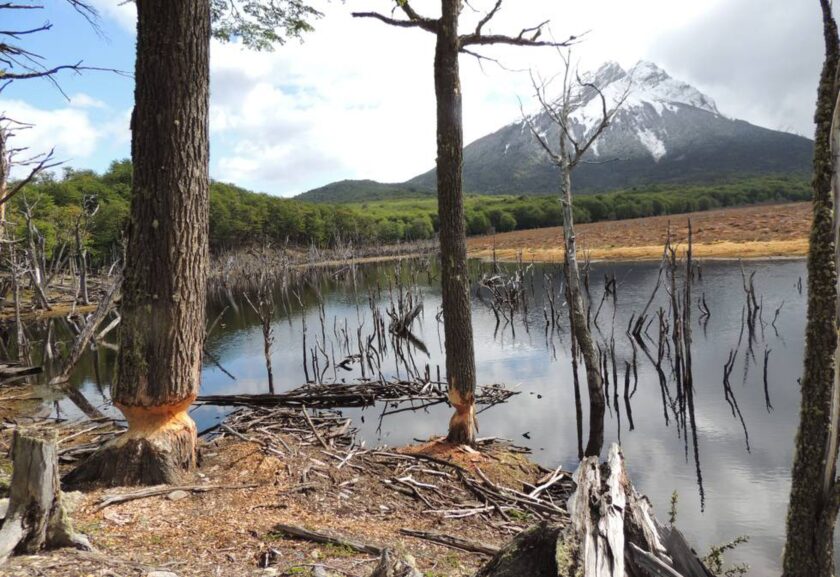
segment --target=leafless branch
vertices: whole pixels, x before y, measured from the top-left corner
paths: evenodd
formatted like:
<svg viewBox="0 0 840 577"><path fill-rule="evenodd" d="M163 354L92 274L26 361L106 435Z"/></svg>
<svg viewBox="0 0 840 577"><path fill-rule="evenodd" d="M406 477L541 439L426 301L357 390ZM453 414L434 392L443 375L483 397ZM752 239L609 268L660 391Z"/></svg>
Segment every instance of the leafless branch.
<svg viewBox="0 0 840 577"><path fill-rule="evenodd" d="M500 8L503 0L497 0L494 6L478 23L475 30L474 35L479 36L484 25L485 25L493 18Z"/></svg>

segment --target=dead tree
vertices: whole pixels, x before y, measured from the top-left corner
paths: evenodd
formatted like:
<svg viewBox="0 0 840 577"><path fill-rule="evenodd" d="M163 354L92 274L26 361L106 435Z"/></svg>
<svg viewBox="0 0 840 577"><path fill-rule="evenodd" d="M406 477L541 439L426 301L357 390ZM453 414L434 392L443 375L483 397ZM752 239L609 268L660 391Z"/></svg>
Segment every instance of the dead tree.
<svg viewBox="0 0 840 577"><path fill-rule="evenodd" d="M255 281L256 287L255 304L246 292L242 293L244 298L259 319L264 339L264 352L269 391L271 395L275 393L271 355L271 349L274 342L274 334L272 324L275 312L275 303L272 292L272 286L264 268L258 273L258 277Z"/></svg>
<svg viewBox="0 0 840 577"><path fill-rule="evenodd" d="M475 412L475 393L476 377L466 250L465 218L462 187L463 141L462 112L462 95L460 83L459 54L464 53L480 59L485 58L474 51L475 47L499 44L522 46L555 46L567 44L538 40L547 22L522 30L515 36L485 33L484 28L500 10L503 0L497 0L470 33L460 34L458 29L463 0L441 0L441 17L434 19L419 15L407 0L395 0L395 9L399 8L406 18L397 18L374 12L353 12L354 17L373 18L393 26L419 29L435 35L434 79L437 108L437 188L440 231L442 302L444 321L446 364L450 402L456 411L450 421L448 441L460 444L474 444L476 427Z"/></svg>
<svg viewBox="0 0 840 577"><path fill-rule="evenodd" d="M34 554L46 548L69 547L91 550L90 544L84 536L74 532L62 502L59 478L56 436L55 429L14 430L12 445L13 470L9 496L9 507L0 531L0 566L4 563L13 552Z"/></svg>
<svg viewBox="0 0 840 577"><path fill-rule="evenodd" d="M603 443L603 431L597 429L603 425L605 402L597 354L587 318L582 293L573 216L572 171L584 160L584 156L607 127L628 94L627 90L614 102L610 104L598 86L573 74L570 50L566 52L558 50L563 60L564 70L561 93L559 99L551 100L547 95L548 84L532 75L532 81L536 95L545 116L558 130L557 143L551 143L544 132L538 129L535 118L522 113L532 133L549 158L560 170L559 192L563 211L564 250L567 291L569 298L569 310L576 341L583 357L586 370L590 409L590 430L585 456L599 456ZM585 129L577 130L572 114L576 109L594 98L599 99L601 104L601 117L599 122L586 133Z"/></svg>
<svg viewBox="0 0 840 577"><path fill-rule="evenodd" d="M660 577L713 577L711 573L695 555L680 532L671 526L664 526L657 522L648 499L637 493L628 479L623 456L617 445L610 447L607 463L600 463L597 456L586 457L573 475L577 488L568 501L569 521L554 523L545 521L522 532L504 547L477 572L476 577L517 577L526 575L534 577L625 577L629 575L648 575Z"/></svg>
<svg viewBox="0 0 840 577"><path fill-rule="evenodd" d="M94 196L85 195L82 204L82 209L75 222L74 233L76 255L77 265L79 273L79 290L81 299L84 305L89 305L90 301L88 291L88 256L87 247L84 241L91 221L98 211L100 206Z"/></svg>
<svg viewBox="0 0 840 577"><path fill-rule="evenodd" d="M840 223L837 208L840 197L840 92L837 75L840 68L840 40L829 0L821 0L825 57L819 85L815 117L816 127L813 170L813 216L808 255L808 306L804 368L800 386L801 394L800 417L792 475L791 494L787 519L787 536L783 561L783 577L829 577L834 574L834 529L840 501L840 486L836 479L838 444L838 414L840 410L840 390L837 373L839 311L837 283L837 234Z"/></svg>

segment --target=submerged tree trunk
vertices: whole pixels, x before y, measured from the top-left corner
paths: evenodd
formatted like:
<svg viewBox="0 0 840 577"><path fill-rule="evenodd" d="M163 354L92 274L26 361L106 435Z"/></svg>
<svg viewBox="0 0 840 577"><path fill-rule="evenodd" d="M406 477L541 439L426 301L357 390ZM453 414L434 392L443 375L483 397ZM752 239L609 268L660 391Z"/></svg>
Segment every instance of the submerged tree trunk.
<svg viewBox="0 0 840 577"><path fill-rule="evenodd" d="M127 418L130 429L111 444L104 447L67 478L70 483L96 482L113 485L174 483L196 464L196 428L187 411L198 393L205 325L206 273L208 257L208 113L210 10L208 0L137 0L138 26L135 103L132 125L133 190L121 311L122 321L117 380L111 392L115 405Z"/></svg>
<svg viewBox="0 0 840 577"><path fill-rule="evenodd" d="M833 548L834 527L840 501L836 479L837 447L836 443L835 356L837 349L837 277L835 263L835 242L832 199L832 181L836 176L831 154L832 124L838 93L836 76L840 59L840 43L829 0L821 0L826 55L819 86L815 121L817 125L814 150L813 203L813 217L808 256L808 308L806 332L805 366L801 384L800 418L792 476L791 494L787 520L787 538L784 552L783 573L785 577L831 577L834 571Z"/></svg>
<svg viewBox="0 0 840 577"><path fill-rule="evenodd" d="M474 350L469 293L469 277L467 265L465 220L462 190L463 137L462 130L462 105L458 58L459 54L458 19L461 4L459 0L442 0L442 13L437 34L434 70L437 105L437 184L440 227L442 302L444 321L446 364L450 402L456 411L450 422L448 440L453 443L473 444L475 440L475 388L476 384Z"/></svg>
<svg viewBox="0 0 840 577"><path fill-rule="evenodd" d="M584 456L600 456L604 441L604 429L605 403L602 380L598 364L598 358L593 339L587 322L580 284L580 276L577 258L576 239L574 229L571 184L571 169L567 166L561 166L562 180L561 188L563 211L563 225L568 293L570 297L570 315L575 336L584 360L588 390L590 411L589 420L589 434ZM565 146L564 139L561 135L561 156L565 157Z"/></svg>

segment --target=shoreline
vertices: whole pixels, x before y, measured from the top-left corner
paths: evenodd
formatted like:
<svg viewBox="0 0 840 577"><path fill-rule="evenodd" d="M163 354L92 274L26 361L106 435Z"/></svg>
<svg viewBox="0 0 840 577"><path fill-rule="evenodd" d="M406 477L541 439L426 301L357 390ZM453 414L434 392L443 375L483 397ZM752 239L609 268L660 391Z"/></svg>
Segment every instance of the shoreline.
<svg viewBox="0 0 840 577"><path fill-rule="evenodd" d="M692 244L692 258L696 260L709 261L766 260L798 260L807 257L808 238L789 241L732 243L734 242ZM663 249L661 245L648 245L606 248L582 249L579 254L588 253L591 262L655 262L661 260ZM532 263L562 263L565 251L561 247L548 249L496 249L496 260L505 263L518 262L520 253L524 262ZM482 249L468 252L468 258L476 258L486 262L492 262L493 250ZM678 249L683 252L686 245L680 245Z"/></svg>

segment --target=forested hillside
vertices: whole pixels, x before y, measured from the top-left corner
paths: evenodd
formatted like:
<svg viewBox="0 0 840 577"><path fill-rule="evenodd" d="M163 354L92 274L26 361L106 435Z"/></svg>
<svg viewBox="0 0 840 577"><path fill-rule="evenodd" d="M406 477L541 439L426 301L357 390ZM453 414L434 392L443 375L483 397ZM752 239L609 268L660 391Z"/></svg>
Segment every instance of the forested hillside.
<svg viewBox="0 0 840 577"><path fill-rule="evenodd" d="M359 244L430 239L438 230L436 199L426 197L337 204L315 203L251 192L231 184L213 182L210 191L210 244L213 251L265 242L324 247L346 242ZM129 210L131 183L131 164L125 160L116 162L102 175L86 170L66 170L62 178L46 177L26 187L15 199L6 216L22 228L26 226L22 213L26 203L32 207L33 221L45 238L48 249L66 243L72 246L75 227L85 205L100 207L83 228L93 260L109 261L119 253L123 229ZM678 186L660 185L595 195L583 195L576 199L575 218L580 223L709 210L713 208L769 202L805 200L811 196L806 179L789 176L769 176L743 179L711 185ZM472 235L554 226L562 224L561 207L556 197L495 196L467 196L465 200L468 233Z"/></svg>

